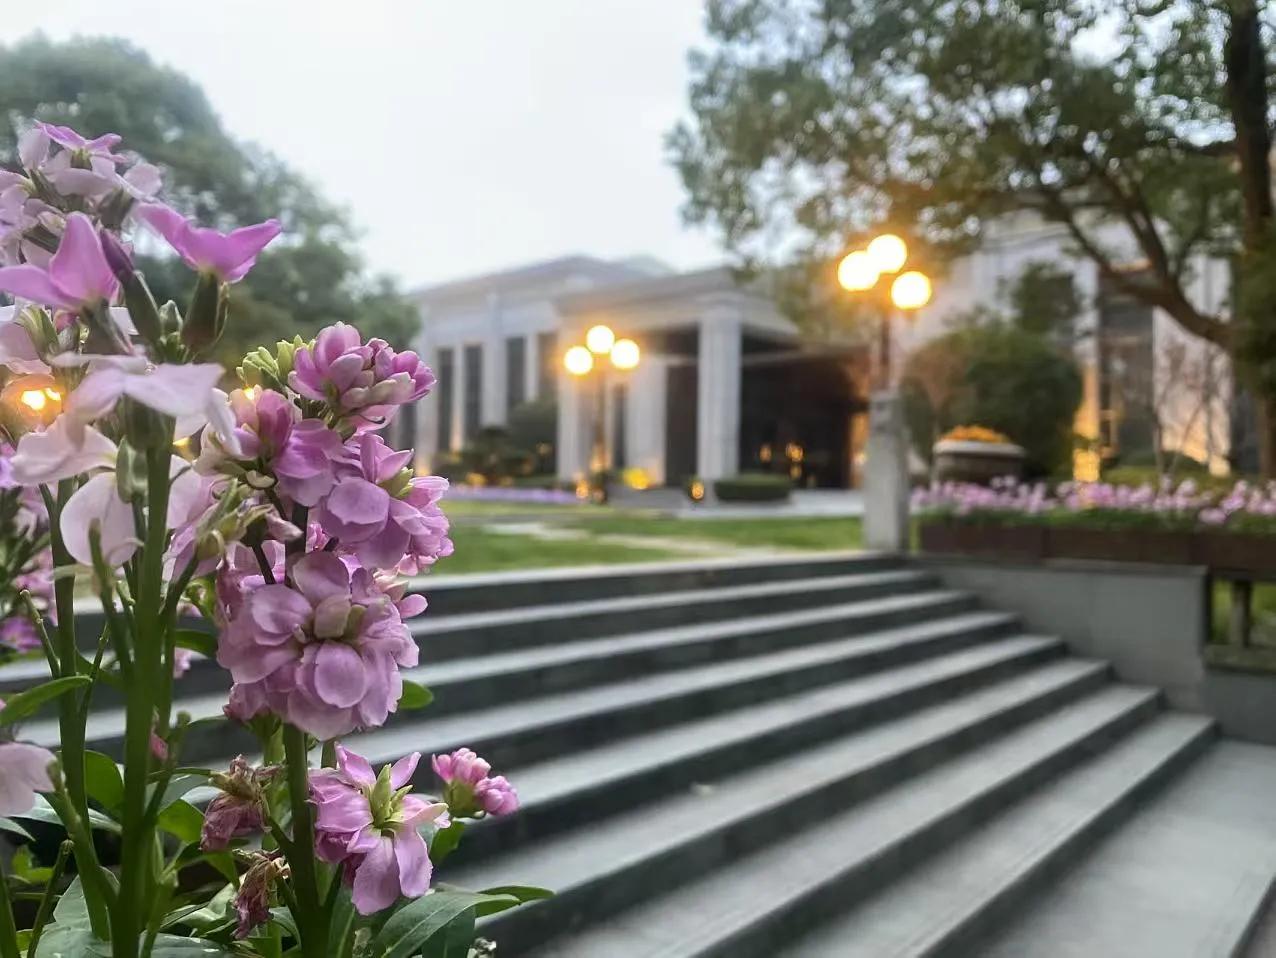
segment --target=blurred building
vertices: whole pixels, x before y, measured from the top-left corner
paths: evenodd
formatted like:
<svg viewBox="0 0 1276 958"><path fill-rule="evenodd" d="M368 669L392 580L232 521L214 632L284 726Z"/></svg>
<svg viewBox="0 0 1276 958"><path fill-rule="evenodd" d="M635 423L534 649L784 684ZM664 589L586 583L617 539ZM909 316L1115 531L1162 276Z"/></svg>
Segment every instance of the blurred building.
<svg viewBox="0 0 1276 958"><path fill-rule="evenodd" d="M617 469L638 469L652 485L677 485L693 477L712 480L745 470L784 471L802 486L843 487L855 484L854 465L862 441L867 380L863 355L855 349L808 346L769 297L741 282L725 267L679 274L649 259L614 262L575 256L427 288L414 294L424 320L419 348L440 379L433 401L421 404L416 428L423 467L459 450L487 427L505 425L514 408L533 399L557 402L556 473L569 480L589 470L595 419L602 410L607 466ZM562 366L564 350L584 341L585 331L599 322L640 344L641 361L633 372L617 373L600 361L601 376L571 377Z"/></svg>
<svg viewBox="0 0 1276 958"><path fill-rule="evenodd" d="M571 480L589 470L595 419L602 411L606 465L639 470L653 486L722 477L746 470L785 472L801 486L855 486L864 437L871 358L865 348L806 341L766 294L723 267L680 274L649 258L619 261L574 256L429 287L413 293L423 318L419 349L440 380L434 394L403 427L414 434L421 466L429 468L463 448L488 427L504 427L517 406L535 401L555 404L557 419L555 453L557 477ZM1243 449L1233 440L1235 403L1226 359L1219 351L1184 333L1169 316L1134 301L1102 281L1093 263L1068 257L1068 237L1059 227L1022 215L1007 218L988 231L981 248L936 276L934 300L914 317L894 323L896 357L943 331L974 307L993 305L1027 264L1044 261L1067 265L1083 303L1063 348L1074 350L1086 384L1076 432L1087 439L1076 459L1078 476L1092 475L1100 457L1145 455L1157 441L1221 472ZM563 367L563 352L599 322L638 342L643 358L632 373L608 371L575 379ZM1190 295L1203 309L1220 310L1229 286L1225 263L1205 259L1190 265ZM1121 234L1112 232L1112 248L1120 250ZM1142 268L1131 258L1122 268Z"/></svg>

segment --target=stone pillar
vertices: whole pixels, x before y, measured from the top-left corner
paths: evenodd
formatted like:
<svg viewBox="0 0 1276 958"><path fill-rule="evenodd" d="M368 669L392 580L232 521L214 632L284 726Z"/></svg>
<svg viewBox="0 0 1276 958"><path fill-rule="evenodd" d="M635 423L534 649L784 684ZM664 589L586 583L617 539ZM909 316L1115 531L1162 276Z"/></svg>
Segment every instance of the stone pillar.
<svg viewBox="0 0 1276 958"><path fill-rule="evenodd" d="M662 356L643 356L639 366L629 376L627 428L627 445L631 465L644 469L653 486L665 483L667 366Z"/></svg>
<svg viewBox="0 0 1276 958"><path fill-rule="evenodd" d="M498 323L495 332L487 337L483 344L483 384L480 421L482 426L497 426L505 424L507 416L506 345Z"/></svg>
<svg viewBox="0 0 1276 958"><path fill-rule="evenodd" d="M558 395L557 446L557 475L561 480L573 480L587 472L589 455L588 426L588 399L587 385L580 377L564 376L559 380Z"/></svg>
<svg viewBox="0 0 1276 958"><path fill-rule="evenodd" d="M450 447L449 451L458 452L466 443L465 428L465 382L466 378L465 343L461 341L453 344L452 407L452 423Z"/></svg>
<svg viewBox="0 0 1276 958"><path fill-rule="evenodd" d="M895 391L881 391L873 394L870 400L870 418L863 480L865 545L871 549L892 552L907 551L909 543L909 510L908 437L899 396Z"/></svg>
<svg viewBox="0 0 1276 958"><path fill-rule="evenodd" d="M723 309L710 311L700 320L699 331L697 417L697 473L702 479L711 480L733 475L738 471L738 455L740 418L742 331L738 311Z"/></svg>

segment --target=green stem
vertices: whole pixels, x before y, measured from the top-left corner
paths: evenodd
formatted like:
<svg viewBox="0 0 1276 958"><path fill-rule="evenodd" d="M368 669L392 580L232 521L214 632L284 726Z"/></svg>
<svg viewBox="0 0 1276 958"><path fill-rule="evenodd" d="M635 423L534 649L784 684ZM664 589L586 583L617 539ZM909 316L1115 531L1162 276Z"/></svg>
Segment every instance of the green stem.
<svg viewBox="0 0 1276 958"><path fill-rule="evenodd" d="M157 698L163 702L163 692L172 680L161 675L168 627L162 616L164 602L163 583L164 553L168 539L167 518L170 456L166 447L147 451L147 519L133 620L134 657L133 662L134 681L127 700L119 906L116 915L117 932L113 940L115 958L136 958L151 907L155 815L149 814L147 792L151 761L150 742Z"/></svg>
<svg viewBox="0 0 1276 958"><path fill-rule="evenodd" d="M0 958L21 958L21 954L18 944L16 923L13 914L8 889L8 879L2 868L0 868Z"/></svg>
<svg viewBox="0 0 1276 958"><path fill-rule="evenodd" d="M302 954L308 958L327 958L328 915L321 905L317 862L314 851L314 833L313 810L308 800L308 754L304 731L285 724L283 732L292 820L292 853L289 862L298 908L293 912L301 938Z"/></svg>
<svg viewBox="0 0 1276 958"><path fill-rule="evenodd" d="M44 928L52 912L55 898L55 890L64 870L66 862L74 845L69 841L63 841L60 846L57 857L40 903L32 930L26 958L34 958Z"/></svg>
<svg viewBox="0 0 1276 958"><path fill-rule="evenodd" d="M84 718L81 711L82 695L70 694L59 697L60 762L70 808L81 822L88 820L88 807L85 758L86 742ZM58 618L55 647L61 677L76 675L79 667L75 631L74 598L76 575L64 575L54 581L54 597ZM66 549L60 530L61 511L75 490L74 480L64 480L58 484L56 499L41 487L49 514L50 542L54 567L60 569L74 566L75 561ZM105 899L95 892L95 883L85 880L85 899L92 929L97 938L109 940L111 924ZM75 840L75 854L78 874L99 873L101 866L91 840Z"/></svg>

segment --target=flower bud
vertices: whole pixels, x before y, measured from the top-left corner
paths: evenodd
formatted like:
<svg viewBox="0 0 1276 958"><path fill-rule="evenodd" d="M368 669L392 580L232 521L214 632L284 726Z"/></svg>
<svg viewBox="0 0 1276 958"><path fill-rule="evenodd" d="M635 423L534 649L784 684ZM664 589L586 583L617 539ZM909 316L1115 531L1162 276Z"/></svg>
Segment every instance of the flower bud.
<svg viewBox="0 0 1276 958"><path fill-rule="evenodd" d="M108 264L122 288L125 304L135 327L148 343L155 344L162 335L162 326L158 308L141 274L137 272L129 253L111 231L101 230L100 235L104 254Z"/></svg>
<svg viewBox="0 0 1276 958"><path fill-rule="evenodd" d="M183 342L192 357L199 357L208 351L219 340L225 325L228 302L225 284L211 271L203 271L199 275L181 331Z"/></svg>

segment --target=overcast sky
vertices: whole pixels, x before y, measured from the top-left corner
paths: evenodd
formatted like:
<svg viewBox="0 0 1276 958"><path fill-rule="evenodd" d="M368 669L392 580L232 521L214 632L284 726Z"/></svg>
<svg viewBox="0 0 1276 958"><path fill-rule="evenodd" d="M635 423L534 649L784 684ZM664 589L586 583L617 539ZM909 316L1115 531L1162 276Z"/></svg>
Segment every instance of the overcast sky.
<svg viewBox="0 0 1276 958"><path fill-rule="evenodd" d="M227 0L198 4L177 0L43 0L37 3L6 2L4 35L10 40L40 29L55 40L78 34L123 36L201 83L231 134L260 142L317 182L325 194L352 209L370 265L414 286L575 252L611 257L648 253L684 269L722 259L710 234L680 225L681 183L664 159L662 135L686 110L686 52L703 37L699 0Z"/></svg>

